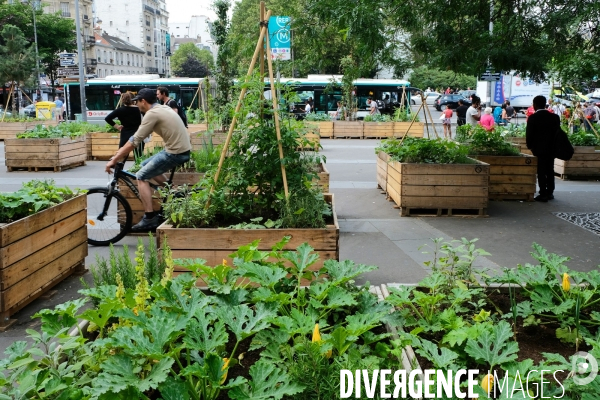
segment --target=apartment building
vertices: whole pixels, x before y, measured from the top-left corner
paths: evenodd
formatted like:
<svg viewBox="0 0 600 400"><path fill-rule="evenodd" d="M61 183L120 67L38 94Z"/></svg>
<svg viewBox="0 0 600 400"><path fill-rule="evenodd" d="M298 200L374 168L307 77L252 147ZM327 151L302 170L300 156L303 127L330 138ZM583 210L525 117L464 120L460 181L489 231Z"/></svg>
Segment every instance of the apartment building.
<svg viewBox="0 0 600 400"><path fill-rule="evenodd" d="M79 20L82 31L82 43L85 55L84 60L85 73L89 75L96 74L97 61L95 55L95 47L96 41L93 30L94 24L92 13L92 0L79 0ZM75 0L45 0L42 4L45 13L59 13L63 17L75 20L76 16L75 9Z"/></svg>
<svg viewBox="0 0 600 400"><path fill-rule="evenodd" d="M166 9L166 0L143 0L131 2L106 0L94 0L96 17L102 20L102 29L107 35L121 39L144 52L143 59L144 73L151 74L158 74L162 77L170 76L169 58L171 50L168 46L168 19L169 15Z"/></svg>
<svg viewBox="0 0 600 400"><path fill-rule="evenodd" d="M97 74L100 79L110 75L138 75L145 74L145 66L146 52L119 38L109 35L105 32L101 32L101 29L95 29L96 46Z"/></svg>

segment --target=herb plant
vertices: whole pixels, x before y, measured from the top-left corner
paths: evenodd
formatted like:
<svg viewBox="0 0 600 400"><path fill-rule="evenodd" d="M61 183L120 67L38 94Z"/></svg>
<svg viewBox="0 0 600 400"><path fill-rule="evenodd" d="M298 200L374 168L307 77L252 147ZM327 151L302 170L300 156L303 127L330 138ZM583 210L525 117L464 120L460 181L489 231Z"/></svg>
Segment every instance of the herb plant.
<svg viewBox="0 0 600 400"><path fill-rule="evenodd" d="M464 164L475 163L472 159L468 158L468 148L459 144L439 139L432 140L421 138L406 137L402 140L396 139L389 139L382 141L380 145L374 150L377 152L382 151L390 155L391 159L397 161L405 163L421 163L444 164Z"/></svg>
<svg viewBox="0 0 600 400"><path fill-rule="evenodd" d="M364 117L364 122L391 122L392 118L388 115L376 114L378 115L368 115Z"/></svg>
<svg viewBox="0 0 600 400"><path fill-rule="evenodd" d="M398 107L394 112L392 119L397 122L411 122L415 116L413 114L410 109L406 107L401 107L403 108ZM418 114L415 119L415 122L419 122L419 119Z"/></svg>
<svg viewBox="0 0 600 400"><path fill-rule="evenodd" d="M332 119L329 115L325 113L321 114L316 113L312 112L314 113L308 113L305 118L306 121L331 121Z"/></svg>
<svg viewBox="0 0 600 400"><path fill-rule="evenodd" d="M485 155L508 156L518 156L520 153L516 147L504 140L499 130L495 130L490 132L481 126L464 125L460 127L459 133L456 140L468 146L470 155Z"/></svg>
<svg viewBox="0 0 600 400"><path fill-rule="evenodd" d="M568 135L569 140L573 146L600 146L600 139L592 132L588 132L584 130L579 130ZM568 130L565 131L568 132Z"/></svg>
<svg viewBox="0 0 600 400"><path fill-rule="evenodd" d="M72 198L81 193L79 190L73 191L67 187L56 187L53 180L33 180L22 184L22 188L15 192L0 192L0 223L10 223L56 205Z"/></svg>
<svg viewBox="0 0 600 400"><path fill-rule="evenodd" d="M44 127L44 124L36 125L34 128L23 133L17 134L17 138L23 139L42 138L61 138L68 137L73 138L78 137L90 132L119 132L107 124L100 126L83 122L74 122L72 123L64 123L56 126Z"/></svg>
<svg viewBox="0 0 600 400"><path fill-rule="evenodd" d="M188 109L187 111L186 109L186 114L187 120L189 124L199 124L205 122L206 120L204 111L201 109Z"/></svg>

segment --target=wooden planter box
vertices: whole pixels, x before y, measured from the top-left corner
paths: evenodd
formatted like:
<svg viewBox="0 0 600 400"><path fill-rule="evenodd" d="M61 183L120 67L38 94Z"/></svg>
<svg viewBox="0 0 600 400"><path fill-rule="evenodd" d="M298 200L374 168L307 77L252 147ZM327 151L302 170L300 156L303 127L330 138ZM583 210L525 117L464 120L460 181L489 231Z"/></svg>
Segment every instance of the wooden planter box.
<svg viewBox="0 0 600 400"><path fill-rule="evenodd" d="M120 137L119 133L90 133L89 135L91 147L91 158L94 160L98 160L107 161L115 155L119 148ZM133 152L129 155L128 160L134 160Z"/></svg>
<svg viewBox="0 0 600 400"><path fill-rule="evenodd" d="M69 168L84 165L87 158L86 151L86 143L84 135L73 139L67 138L45 139L5 139L5 162L9 173L18 169L26 169L30 171L37 171L41 169L50 169L55 172L59 172L64 168Z"/></svg>
<svg viewBox="0 0 600 400"><path fill-rule="evenodd" d="M394 130L394 122L363 122L363 138L388 138L393 136Z"/></svg>
<svg viewBox="0 0 600 400"><path fill-rule="evenodd" d="M479 155L472 157L490 165L489 188L489 199L494 200L514 200L533 201L534 195L536 191L537 157L523 154L520 156L499 156Z"/></svg>
<svg viewBox="0 0 600 400"><path fill-rule="evenodd" d="M320 188L323 193L329 193L330 176L329 172L326 168L325 164L322 161L319 165L318 179L316 182L317 187Z"/></svg>
<svg viewBox="0 0 600 400"><path fill-rule="evenodd" d="M187 129L190 134L191 135L202 131L206 131L208 128L207 123L201 123L197 124L188 124L188 128Z"/></svg>
<svg viewBox="0 0 600 400"><path fill-rule="evenodd" d="M322 229L228 229L206 228L174 228L166 223L161 225L156 232L158 249L166 241L172 252L173 259L184 258L200 258L206 260L208 266L217 266L227 259L228 265L233 265L233 261L229 256L240 247L248 244L257 239L261 239L258 250L265 251L270 251L273 245L278 242L285 236L292 236L290 241L283 250L294 250L301 244L306 242L314 248L315 253L319 254L319 260L311 266L311 270L317 270L321 268L325 260L330 259L339 260L339 227L334 205L333 194L324 194L325 198L332 205L333 215L333 223ZM182 267L176 266L175 271L179 273L190 271ZM200 279L196 285L204 287L204 282Z"/></svg>
<svg viewBox="0 0 600 400"><path fill-rule="evenodd" d="M333 121L333 138L363 138L363 127L364 123L361 121Z"/></svg>
<svg viewBox="0 0 600 400"><path fill-rule="evenodd" d="M11 139L16 138L17 133L22 133L28 130L33 128L38 125L51 126L56 126L59 122L52 120L38 120L40 121L20 122L4 122L0 123L0 140Z"/></svg>
<svg viewBox="0 0 600 400"><path fill-rule="evenodd" d="M595 178L600 177L600 151L596 150L594 146L574 146L575 152L570 161L564 161L559 159L555 159L554 166L554 172L559 175L561 179L568 179L571 177L586 177Z"/></svg>
<svg viewBox="0 0 600 400"><path fill-rule="evenodd" d="M20 220L0 226L0 332L15 322L7 319L12 315L41 295L75 271L83 272L85 259L88 253L86 215L87 199L86 195L80 195L70 200Z"/></svg>
<svg viewBox="0 0 600 400"><path fill-rule="evenodd" d="M388 164L388 159L389 157L387 153L380 151L377 155L377 183L379 188L385 192L387 191L387 186Z"/></svg>
<svg viewBox="0 0 600 400"><path fill-rule="evenodd" d="M446 216L460 215L485 216L488 203L489 165L480 161L474 160L474 164L423 164L401 163L394 161L388 161L386 192L401 210L401 216L421 215Z"/></svg>
<svg viewBox="0 0 600 400"><path fill-rule="evenodd" d="M320 138L332 138L334 130L334 122L330 121L305 121L305 126L310 129L310 128L314 127L318 128L319 132Z"/></svg>
<svg viewBox="0 0 600 400"><path fill-rule="evenodd" d="M0 140L14 139L18 133L24 133L27 129L27 123L23 122L2 122L0 125Z"/></svg>
<svg viewBox="0 0 600 400"><path fill-rule="evenodd" d="M413 137L424 137L424 122L414 122L411 127L411 122L394 122L393 132L393 136L400 138L404 136L408 129L408 136Z"/></svg>
<svg viewBox="0 0 600 400"><path fill-rule="evenodd" d="M310 150L319 151L320 145L320 128L315 125L310 125L306 127L306 132L303 133L301 138L298 139L299 149L304 150ZM303 144L303 139L306 139L308 142L308 144Z"/></svg>
<svg viewBox="0 0 600 400"><path fill-rule="evenodd" d="M118 188L123 196L126 198L130 205L132 210L132 224L135 225L144 217L144 208L141 201L128 186L121 181L118 181ZM199 182L203 177L205 173L191 172L176 172L174 176L173 183L175 185L193 185ZM154 211L159 211L161 206L161 202L159 198L155 197L157 194L155 191L153 199L153 205ZM118 214L118 221L123 224L125 221L120 212ZM133 181L134 186L137 188L137 181ZM121 210L119 204L119 210Z"/></svg>
<svg viewBox="0 0 600 400"><path fill-rule="evenodd" d="M211 141L214 146L222 145L225 142L228 132L218 131L212 132L204 131L200 131L195 133L190 134L190 139L193 151L197 150L202 149L203 144Z"/></svg>
<svg viewBox="0 0 600 400"><path fill-rule="evenodd" d="M515 145L519 146L519 150L522 154L531 155L532 155L532 151L528 149L526 143L526 138L524 137L509 137L504 140Z"/></svg>

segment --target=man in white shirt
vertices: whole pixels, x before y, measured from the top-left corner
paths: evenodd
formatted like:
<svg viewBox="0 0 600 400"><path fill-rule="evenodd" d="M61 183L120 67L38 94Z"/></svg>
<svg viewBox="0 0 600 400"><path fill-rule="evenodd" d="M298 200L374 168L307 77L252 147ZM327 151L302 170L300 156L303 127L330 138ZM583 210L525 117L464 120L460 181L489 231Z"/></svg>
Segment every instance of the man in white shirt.
<svg viewBox="0 0 600 400"><path fill-rule="evenodd" d="M472 99L472 105L468 109L466 113L466 122L472 126L476 127L481 117L481 107L480 105L481 101L479 97L473 94Z"/></svg>
<svg viewBox="0 0 600 400"><path fill-rule="evenodd" d="M306 102L305 109L305 113L307 114L311 112L311 106L308 100Z"/></svg>

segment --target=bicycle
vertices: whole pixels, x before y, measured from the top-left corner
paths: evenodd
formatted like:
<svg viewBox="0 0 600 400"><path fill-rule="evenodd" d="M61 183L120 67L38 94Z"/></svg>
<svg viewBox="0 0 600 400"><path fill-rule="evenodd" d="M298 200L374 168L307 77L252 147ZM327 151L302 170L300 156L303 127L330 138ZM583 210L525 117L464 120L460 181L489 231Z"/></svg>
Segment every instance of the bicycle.
<svg viewBox="0 0 600 400"><path fill-rule="evenodd" d="M127 186L137 198L141 200L138 188L133 182L137 180L136 175L124 170L124 163L120 162L115 165L113 177L106 187L94 187L89 189L87 195L87 213L88 243L97 246L106 246L112 243L116 243L130 232L132 225L133 214L131 206L126 198L121 194L117 184L119 181ZM166 185L171 186L177 166L170 171ZM151 188L158 190L161 186L150 183ZM162 199L160 212L162 214Z"/></svg>

